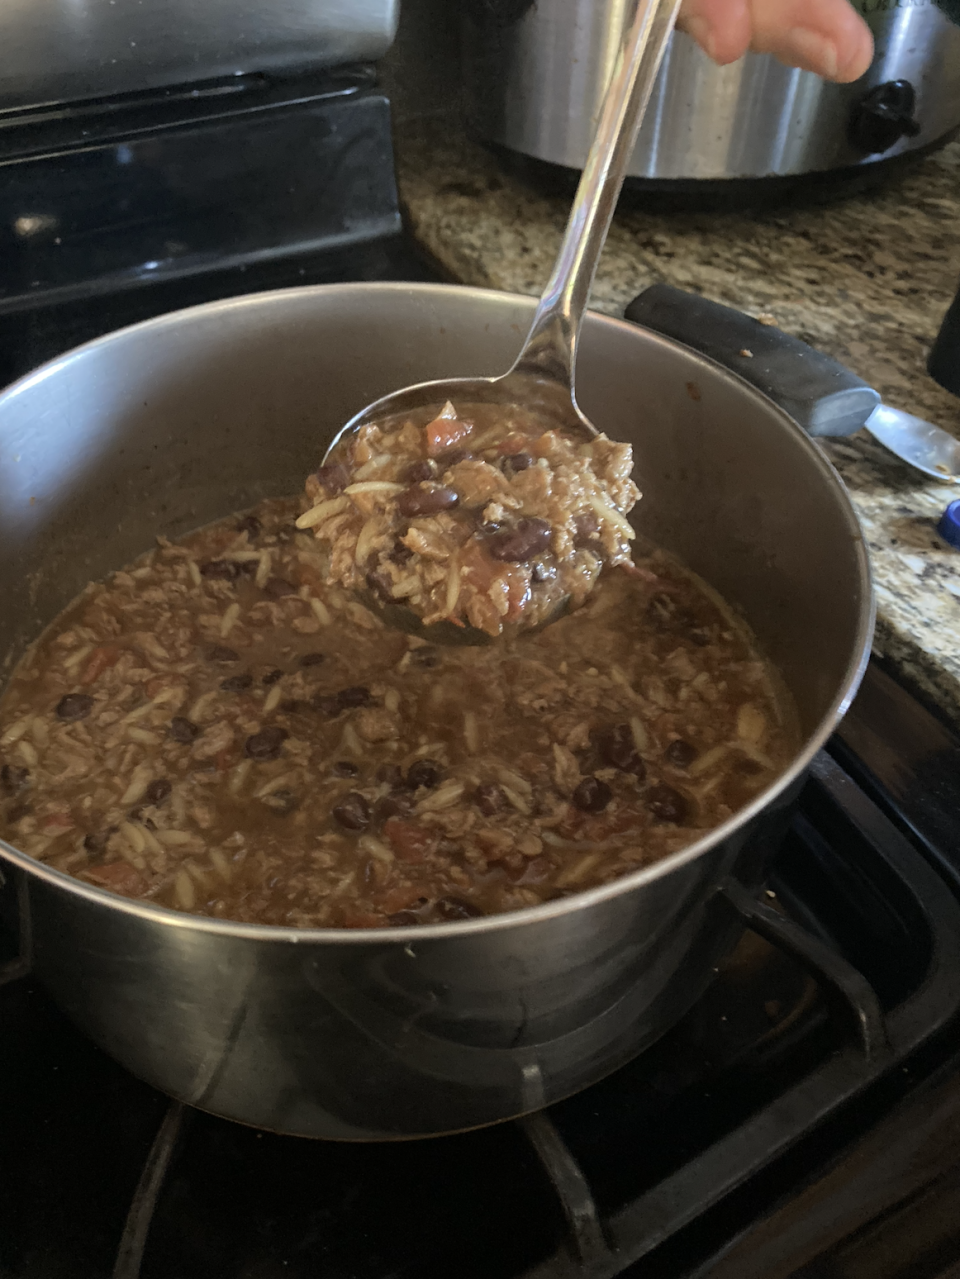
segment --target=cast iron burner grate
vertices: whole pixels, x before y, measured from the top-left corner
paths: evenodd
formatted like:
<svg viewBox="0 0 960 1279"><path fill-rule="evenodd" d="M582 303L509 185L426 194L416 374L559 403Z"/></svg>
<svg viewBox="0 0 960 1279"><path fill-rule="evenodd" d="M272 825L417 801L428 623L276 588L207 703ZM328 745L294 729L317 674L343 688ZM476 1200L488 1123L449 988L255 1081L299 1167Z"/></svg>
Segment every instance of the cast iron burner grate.
<svg viewBox="0 0 960 1279"><path fill-rule="evenodd" d="M700 1003L655 1047L591 1090L511 1125L418 1143L355 1145L316 1143L249 1130L170 1102L132 1078L71 1029L13 959L1 973L0 1018L7 1027L0 1069L0 1274L9 1279L138 1279L275 1279L401 1279L605 1279L639 1270L647 1278L684 1273L738 1226L737 1202L749 1221L784 1188L777 1170L830 1154L829 1132L882 1085L909 1071L911 1060L960 1010L960 906L936 871L829 755L821 753L766 892L758 903L736 890L731 898L751 927Z"/></svg>

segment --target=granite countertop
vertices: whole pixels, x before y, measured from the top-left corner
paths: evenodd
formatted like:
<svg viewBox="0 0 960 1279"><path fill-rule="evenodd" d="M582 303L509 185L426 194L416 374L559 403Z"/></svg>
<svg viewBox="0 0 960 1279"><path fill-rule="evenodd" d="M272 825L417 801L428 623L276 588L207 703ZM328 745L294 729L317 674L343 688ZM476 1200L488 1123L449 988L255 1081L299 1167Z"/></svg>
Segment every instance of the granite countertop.
<svg viewBox="0 0 960 1279"><path fill-rule="evenodd" d="M926 356L960 279L960 144L960 140L923 160L893 184L834 203L745 212L651 212L634 201L618 210L598 272L590 305L614 316L647 285L661 280L757 315L772 314L780 327L842 361L879 390L887 403L928 419L960 437L960 401L936 385L925 372ZM960 721L960 554L936 535L936 523L949 502L960 495L957 485L929 480L902 464L862 431L847 439L823 445L849 489L871 548L879 614L874 648L955 720ZM551 268L568 211L569 197L517 173L486 149L471 142L448 120L408 124L397 137L398 180L409 229L447 275L459 282L538 296Z"/></svg>

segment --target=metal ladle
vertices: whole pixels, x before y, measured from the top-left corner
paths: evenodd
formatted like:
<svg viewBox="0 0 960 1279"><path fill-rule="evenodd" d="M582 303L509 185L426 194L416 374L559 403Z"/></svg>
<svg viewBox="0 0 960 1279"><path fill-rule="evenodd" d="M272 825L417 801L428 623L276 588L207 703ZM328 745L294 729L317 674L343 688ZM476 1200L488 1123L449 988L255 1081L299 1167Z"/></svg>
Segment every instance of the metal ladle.
<svg viewBox="0 0 960 1279"><path fill-rule="evenodd" d="M599 434L577 405L575 390L576 350L584 312L626 170L668 40L674 27L681 0L640 0L603 100L598 126L577 189L556 262L519 355L509 371L498 377L453 378L419 383L377 399L352 418L336 436L324 458L325 463L344 440L365 424L450 401L521 406L549 419L555 428L589 439ZM441 622L426 627L408 607L384 604L363 592L363 603L380 613L389 624L439 643L471 644L488 643L491 637L473 627Z"/></svg>

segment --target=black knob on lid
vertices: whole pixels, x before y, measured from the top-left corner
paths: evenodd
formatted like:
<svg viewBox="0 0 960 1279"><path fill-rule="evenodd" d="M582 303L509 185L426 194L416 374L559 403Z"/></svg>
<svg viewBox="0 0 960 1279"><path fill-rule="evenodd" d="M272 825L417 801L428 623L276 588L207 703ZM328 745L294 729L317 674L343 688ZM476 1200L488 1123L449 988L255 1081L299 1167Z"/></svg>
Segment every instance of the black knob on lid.
<svg viewBox="0 0 960 1279"><path fill-rule="evenodd" d="M883 83L869 90L854 106L850 118L849 137L853 146L867 154L879 154L889 149L904 136L916 136L922 127L913 117L916 101L914 88L909 81L900 79Z"/></svg>

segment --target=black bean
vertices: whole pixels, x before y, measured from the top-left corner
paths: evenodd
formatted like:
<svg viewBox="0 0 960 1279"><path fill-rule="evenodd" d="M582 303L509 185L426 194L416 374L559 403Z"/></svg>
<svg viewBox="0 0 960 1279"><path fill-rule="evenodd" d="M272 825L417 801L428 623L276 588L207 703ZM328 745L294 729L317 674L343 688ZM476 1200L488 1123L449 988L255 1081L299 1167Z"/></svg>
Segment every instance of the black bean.
<svg viewBox="0 0 960 1279"><path fill-rule="evenodd" d="M6 817L9 823L15 823L32 813L32 808L29 803L24 802L13 805L7 812Z"/></svg>
<svg viewBox="0 0 960 1279"><path fill-rule="evenodd" d="M393 562L401 566L409 561L413 556L414 552L408 547L397 537L395 540L393 548L388 558Z"/></svg>
<svg viewBox="0 0 960 1279"><path fill-rule="evenodd" d="M686 824L689 812L689 805L686 797L672 787L661 784L651 788L644 796L644 802L656 821L663 823L682 825Z"/></svg>
<svg viewBox="0 0 960 1279"><path fill-rule="evenodd" d="M575 789L572 796L572 801L577 808L587 812L602 812L612 800L612 791L608 785L596 777L588 776Z"/></svg>
<svg viewBox="0 0 960 1279"><path fill-rule="evenodd" d="M277 683L283 676L283 671L279 669L275 669L263 676L261 683L266 686L271 686Z"/></svg>
<svg viewBox="0 0 960 1279"><path fill-rule="evenodd" d="M318 665L325 661L325 654L316 651L309 652L301 656L299 663L300 667L310 667Z"/></svg>
<svg viewBox="0 0 960 1279"><path fill-rule="evenodd" d="M348 468L343 463L332 463L320 467L315 473L316 478L324 489L329 493L334 495L340 493L350 483L350 474Z"/></svg>
<svg viewBox="0 0 960 1279"><path fill-rule="evenodd" d="M403 477L404 482L411 485L434 479L437 473L437 465L430 459L421 459L410 464L405 471Z"/></svg>
<svg viewBox="0 0 960 1279"><path fill-rule="evenodd" d="M144 793L144 797L148 803L155 806L159 806L168 798L172 791L172 784L167 778L160 778L151 782Z"/></svg>
<svg viewBox="0 0 960 1279"><path fill-rule="evenodd" d="M14 794L23 789L29 784L30 770L25 767L20 767L5 763L0 771L0 783L8 794Z"/></svg>
<svg viewBox="0 0 960 1279"><path fill-rule="evenodd" d="M341 760L335 762L332 766L332 772L334 776L341 777L355 777L359 775L360 771L359 767L351 761L345 760Z"/></svg>
<svg viewBox="0 0 960 1279"><path fill-rule="evenodd" d="M342 690L336 695L338 703L342 709L349 709L368 705L372 699L369 689L364 686L352 686Z"/></svg>
<svg viewBox="0 0 960 1279"><path fill-rule="evenodd" d="M208 659L220 663L227 663L234 662L239 660L239 654L234 650L226 646L218 645L211 648L208 653Z"/></svg>
<svg viewBox="0 0 960 1279"><path fill-rule="evenodd" d="M530 468L534 463L533 458L527 452L519 452L519 453L505 457L503 464L503 469L507 472L518 473Z"/></svg>
<svg viewBox="0 0 960 1279"><path fill-rule="evenodd" d="M241 533L246 532L249 539L256 538L262 530L262 525L260 520L253 514L249 514L241 519L236 526L236 532Z"/></svg>
<svg viewBox="0 0 960 1279"><path fill-rule="evenodd" d="M704 627L698 627L688 631L688 638L698 647L708 647L712 642L712 638L708 629Z"/></svg>
<svg viewBox="0 0 960 1279"><path fill-rule="evenodd" d="M404 910L393 914L387 917L387 922L390 926L397 927L421 925L424 922L420 916L414 912L409 910Z"/></svg>
<svg viewBox="0 0 960 1279"><path fill-rule="evenodd" d="M437 648L429 646L425 646L413 650L411 660L413 664L424 669L432 669L438 667L442 660L442 656Z"/></svg>
<svg viewBox="0 0 960 1279"><path fill-rule="evenodd" d="M397 510L404 517L432 515L454 507L459 503L459 497L453 489L442 486L434 485L428 488L416 485L400 493L397 498Z"/></svg>
<svg viewBox="0 0 960 1279"><path fill-rule="evenodd" d="M276 577L271 577L266 582L263 588L264 593L270 598L275 600L284 597L296 594L296 588L290 583L284 579Z"/></svg>
<svg viewBox="0 0 960 1279"><path fill-rule="evenodd" d="M698 754L696 748L686 741L678 738L669 744L664 753L664 757L670 764L682 769L688 768Z"/></svg>
<svg viewBox="0 0 960 1279"><path fill-rule="evenodd" d="M547 550L550 542L551 528L548 522L535 517L520 519L513 529L508 529L491 536L486 543L488 551L493 558L501 562L524 563Z"/></svg>
<svg viewBox="0 0 960 1279"><path fill-rule="evenodd" d="M199 726L183 716L175 716L171 721L169 727L169 734L175 741L186 744L193 741L201 731Z"/></svg>
<svg viewBox="0 0 960 1279"><path fill-rule="evenodd" d="M538 584L554 581L558 575L558 567L554 564L549 564L543 561L537 561L532 565L531 576L531 581Z"/></svg>
<svg viewBox="0 0 960 1279"><path fill-rule="evenodd" d="M481 917L486 913L473 903L457 897L442 897L435 902L434 909L441 918L447 921L457 921Z"/></svg>
<svg viewBox="0 0 960 1279"><path fill-rule="evenodd" d="M315 694L311 703L313 708L328 718L335 718L346 710L369 704L372 699L368 689L362 686L354 686L333 694Z"/></svg>
<svg viewBox="0 0 960 1279"><path fill-rule="evenodd" d="M574 516L574 524L575 528L574 539L575 546L579 547L597 538L600 532L600 525L597 515L592 511L583 511Z"/></svg>
<svg viewBox="0 0 960 1279"><path fill-rule="evenodd" d="M89 715L94 705L94 700L92 696L85 694L68 694L61 698L55 709L56 715L62 720L69 722L82 720Z"/></svg>
<svg viewBox="0 0 960 1279"><path fill-rule="evenodd" d="M376 777L378 781L389 784L394 787L398 787L402 785L403 779L402 771L399 765L391 763L384 763L379 766L376 771Z"/></svg>
<svg viewBox="0 0 960 1279"><path fill-rule="evenodd" d="M105 851L110 832L104 831L102 832L87 834L84 839L83 844L85 851L93 856L99 856Z"/></svg>
<svg viewBox="0 0 960 1279"><path fill-rule="evenodd" d="M274 812L282 816L288 815L297 809L300 805L300 799L289 790L283 789L274 792L263 799L263 803Z"/></svg>
<svg viewBox="0 0 960 1279"><path fill-rule="evenodd" d="M623 723L613 727L602 734L598 741L599 754L604 763L621 770L635 774L642 781L646 771L644 763L636 750L632 732L629 724Z"/></svg>
<svg viewBox="0 0 960 1279"><path fill-rule="evenodd" d="M362 830L369 824L372 816L370 804L366 797L358 792L349 792L341 803L334 807L333 814L337 821L344 827L351 830Z"/></svg>
<svg viewBox="0 0 960 1279"><path fill-rule="evenodd" d="M402 817L411 815L415 807L415 802L409 791L397 789L392 791L387 795L378 800L376 806L376 815L379 820L385 820L391 817Z"/></svg>
<svg viewBox="0 0 960 1279"><path fill-rule="evenodd" d="M233 560L208 560L199 566L200 573L204 578L231 581L236 580L240 572L239 564Z"/></svg>
<svg viewBox="0 0 960 1279"><path fill-rule="evenodd" d="M435 787L442 777L442 767L438 762L430 759L421 759L412 764L407 773L406 784L410 789L415 790L421 787L430 788Z"/></svg>
<svg viewBox="0 0 960 1279"><path fill-rule="evenodd" d="M250 758L261 761L276 759L280 754L283 741L288 737L288 733L282 728L278 726L268 726L247 739L244 746L245 754Z"/></svg>
<svg viewBox="0 0 960 1279"><path fill-rule="evenodd" d="M284 699L279 702L278 708L281 712L291 714L298 713L307 709L307 703L298 699Z"/></svg>
<svg viewBox="0 0 960 1279"><path fill-rule="evenodd" d="M220 684L220 689L229 692L240 692L249 688L253 682L253 676L249 673L243 673L226 678Z"/></svg>
<svg viewBox="0 0 960 1279"><path fill-rule="evenodd" d="M506 797L501 787L491 783L478 786L474 798L481 812L487 816L492 816L503 810L506 805Z"/></svg>

